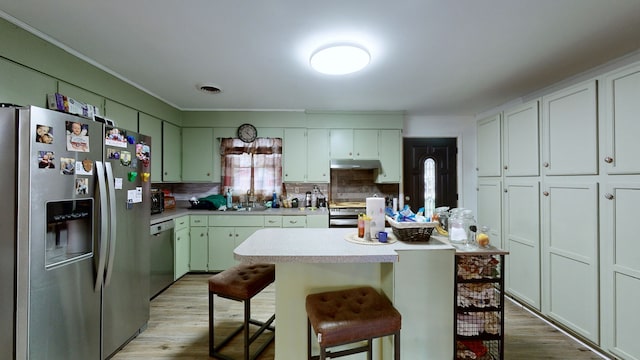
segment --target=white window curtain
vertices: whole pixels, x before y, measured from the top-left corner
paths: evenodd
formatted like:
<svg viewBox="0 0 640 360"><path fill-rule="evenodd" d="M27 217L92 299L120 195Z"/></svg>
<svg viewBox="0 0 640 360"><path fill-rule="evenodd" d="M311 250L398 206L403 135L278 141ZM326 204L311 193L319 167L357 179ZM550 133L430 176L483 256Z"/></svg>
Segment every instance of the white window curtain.
<svg viewBox="0 0 640 360"><path fill-rule="evenodd" d="M253 193L259 201L271 199L274 191L280 196L282 181L282 138L258 138L250 143L246 143L236 138L222 138L220 151L222 163L222 191L231 186L234 195Z"/></svg>

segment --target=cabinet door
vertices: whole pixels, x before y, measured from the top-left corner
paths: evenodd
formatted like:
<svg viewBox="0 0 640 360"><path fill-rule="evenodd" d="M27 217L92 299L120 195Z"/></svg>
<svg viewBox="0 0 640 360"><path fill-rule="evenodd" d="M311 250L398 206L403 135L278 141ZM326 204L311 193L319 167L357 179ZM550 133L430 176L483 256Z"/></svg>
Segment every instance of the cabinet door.
<svg viewBox="0 0 640 360"><path fill-rule="evenodd" d="M190 227L190 271L207 271L208 255L208 240L207 227Z"/></svg>
<svg viewBox="0 0 640 360"><path fill-rule="evenodd" d="M209 182L213 181L213 169L214 143L213 128L182 128L182 181L205 181Z"/></svg>
<svg viewBox="0 0 640 360"><path fill-rule="evenodd" d="M533 101L526 104L519 106L504 113L504 174L509 177L514 176L539 176L539 120L538 101Z"/></svg>
<svg viewBox="0 0 640 360"><path fill-rule="evenodd" d="M379 131L370 129L355 129L353 132L354 139L353 140L353 159L378 159L378 143Z"/></svg>
<svg viewBox="0 0 640 360"><path fill-rule="evenodd" d="M499 114L479 121L477 129L477 166L478 176L502 176L501 167L501 119Z"/></svg>
<svg viewBox="0 0 640 360"><path fill-rule="evenodd" d="M328 214L325 214L321 215L307 215L306 218L306 227L309 228L328 228L329 225Z"/></svg>
<svg viewBox="0 0 640 360"><path fill-rule="evenodd" d="M33 105L45 108L47 107L47 95L56 93L57 89L57 80L51 77L42 74L38 72L6 60L0 57L0 83L4 85L0 87L0 98L2 102L15 104L23 106L28 105ZM11 86L6 86L6 84L11 84Z"/></svg>
<svg viewBox="0 0 640 360"><path fill-rule="evenodd" d="M378 139L379 157L381 164L381 169L377 172L376 183L398 183L401 181L402 165L402 135L401 130L380 130Z"/></svg>
<svg viewBox="0 0 640 360"><path fill-rule="evenodd" d="M540 231L540 194L538 179L510 179L505 181L504 205L505 209L504 241L505 248L510 253L506 258L506 265L505 290L511 295L539 310L541 306L540 260L541 256Z"/></svg>
<svg viewBox="0 0 640 360"><path fill-rule="evenodd" d="M543 242L542 277L542 313L570 328L577 333L595 343L599 343L598 256L598 186L596 182L574 183L544 183L542 200L543 208L542 235Z"/></svg>
<svg viewBox="0 0 640 360"><path fill-rule="evenodd" d="M330 129L330 153L331 159L349 159L353 158L353 146L354 136L353 129Z"/></svg>
<svg viewBox="0 0 640 360"><path fill-rule="evenodd" d="M138 127L140 133L151 137L151 182L162 182L162 141L163 143L162 134L162 120L143 113L139 113L139 120Z"/></svg>
<svg viewBox="0 0 640 360"><path fill-rule="evenodd" d="M330 180L330 152L329 129L307 129L307 157L306 161L307 167L307 182L320 183L328 183Z"/></svg>
<svg viewBox="0 0 640 360"><path fill-rule="evenodd" d="M233 250L243 242L250 236L258 230L263 227L236 227L235 230L234 245L230 255L233 265L237 264L240 262L236 260L234 258Z"/></svg>
<svg viewBox="0 0 640 360"><path fill-rule="evenodd" d="M489 232L490 240L493 245L499 248L504 248L501 240L502 224L502 180L497 180L482 179L478 181L477 196L478 209L477 212L477 222L478 226L489 226Z"/></svg>
<svg viewBox="0 0 640 360"><path fill-rule="evenodd" d="M132 131L137 132L139 131L138 120L138 114L137 110L113 101L109 99L105 99L105 117L109 119L114 121L117 127Z"/></svg>
<svg viewBox="0 0 640 360"><path fill-rule="evenodd" d="M220 139L225 138L232 138L236 137L237 132L237 128L214 128L213 131L214 140L213 155L213 173L212 177L214 182L221 182L222 170L221 166L222 162L221 160L220 145Z"/></svg>
<svg viewBox="0 0 640 360"><path fill-rule="evenodd" d="M601 239L600 243L601 279L601 310L602 332L601 347L622 358L640 359L640 350L637 339L637 329L640 322L640 312L637 305L640 298L640 243L638 239L637 222L638 224L637 208L640 203L640 183L636 181L632 183L612 183L603 185L603 194L600 198L601 204Z"/></svg>
<svg viewBox="0 0 640 360"><path fill-rule="evenodd" d="M235 231L234 227L209 227L209 251L208 255L209 261L209 271L222 271L234 266L233 251L235 247Z"/></svg>
<svg viewBox="0 0 640 360"><path fill-rule="evenodd" d="M306 172L307 168L306 164L307 160L307 138L306 129L300 128L286 128L284 132L285 136L283 140L283 180L286 182L306 182Z"/></svg>
<svg viewBox="0 0 640 360"><path fill-rule="evenodd" d="M589 81L547 96L543 97L543 164L545 175L594 175L598 173L598 151L596 81Z"/></svg>
<svg viewBox="0 0 640 360"><path fill-rule="evenodd" d="M190 260L190 236L188 228L183 228L176 231L174 237L174 280L176 280L184 275L189 272L190 268L189 264Z"/></svg>
<svg viewBox="0 0 640 360"><path fill-rule="evenodd" d="M165 121L163 124L163 173L162 180L165 182L177 182L181 181L181 135L180 128L173 124Z"/></svg>
<svg viewBox="0 0 640 360"><path fill-rule="evenodd" d="M640 174L640 161L637 160L640 153L640 141L637 140L640 133L640 121L638 121L640 114L640 63L613 73L606 77L604 83L604 95L605 99L604 112L605 145L603 158L605 171L609 174Z"/></svg>

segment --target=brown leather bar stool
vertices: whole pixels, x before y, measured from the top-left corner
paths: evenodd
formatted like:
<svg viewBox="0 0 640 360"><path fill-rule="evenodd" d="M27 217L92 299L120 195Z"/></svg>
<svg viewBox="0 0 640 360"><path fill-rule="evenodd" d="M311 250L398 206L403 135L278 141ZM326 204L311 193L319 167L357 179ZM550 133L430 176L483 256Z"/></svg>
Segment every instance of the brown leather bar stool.
<svg viewBox="0 0 640 360"><path fill-rule="evenodd" d="M266 287L275 281L275 266L271 264L240 264L210 277L208 281L209 285L209 355L215 358L227 360L234 360L229 357L220 353L221 349L227 345L238 333L244 332L244 360L255 359L275 338L275 327L271 325L275 318L275 313L265 322L258 321L251 318L251 310L250 303L251 299ZM242 302L244 303L244 320L242 325L216 346L214 346L214 295ZM266 329L272 332L267 339L254 353L250 355L250 346ZM249 324L261 326L253 335L249 336Z"/></svg>
<svg viewBox="0 0 640 360"><path fill-rule="evenodd" d="M308 360L334 358L362 352L368 352L368 359L372 360L372 339L381 337L394 335L394 360L400 360L400 342L401 316L388 299L369 286L357 288L313 294L306 296L306 309L308 320L307 338ZM311 356L311 331L312 327L317 335L317 340L320 347L320 355ZM344 350L330 352L327 348L358 342L366 340L368 344Z"/></svg>

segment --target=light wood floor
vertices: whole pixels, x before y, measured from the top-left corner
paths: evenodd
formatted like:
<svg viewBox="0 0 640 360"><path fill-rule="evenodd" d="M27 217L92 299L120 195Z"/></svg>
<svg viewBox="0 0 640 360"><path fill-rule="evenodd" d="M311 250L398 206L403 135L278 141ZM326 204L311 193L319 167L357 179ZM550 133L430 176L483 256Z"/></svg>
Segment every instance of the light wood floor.
<svg viewBox="0 0 640 360"><path fill-rule="evenodd" d="M208 359L208 274L188 274L162 293L151 302L151 314L147 329L123 348L112 359L119 360L179 359L183 360L198 359ZM577 359L603 359L600 356L510 301L506 301L505 314L505 359L556 359L560 360ZM216 326L216 344L229 332L242 322L242 303L215 297ZM274 310L274 288L272 284L252 300L252 309L253 317L259 320L267 320ZM232 357L239 357L242 348L240 336L223 352ZM274 347L272 343L259 358L260 360L274 359Z"/></svg>

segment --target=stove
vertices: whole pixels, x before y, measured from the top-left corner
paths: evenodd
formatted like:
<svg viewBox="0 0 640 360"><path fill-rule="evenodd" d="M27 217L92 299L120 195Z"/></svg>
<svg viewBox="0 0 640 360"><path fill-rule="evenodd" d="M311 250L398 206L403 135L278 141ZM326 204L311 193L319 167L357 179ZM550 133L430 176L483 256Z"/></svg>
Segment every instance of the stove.
<svg viewBox="0 0 640 360"><path fill-rule="evenodd" d="M357 228L358 218L358 214L366 212L366 206L365 202L331 202L329 205L329 228L335 228L342 227Z"/></svg>

